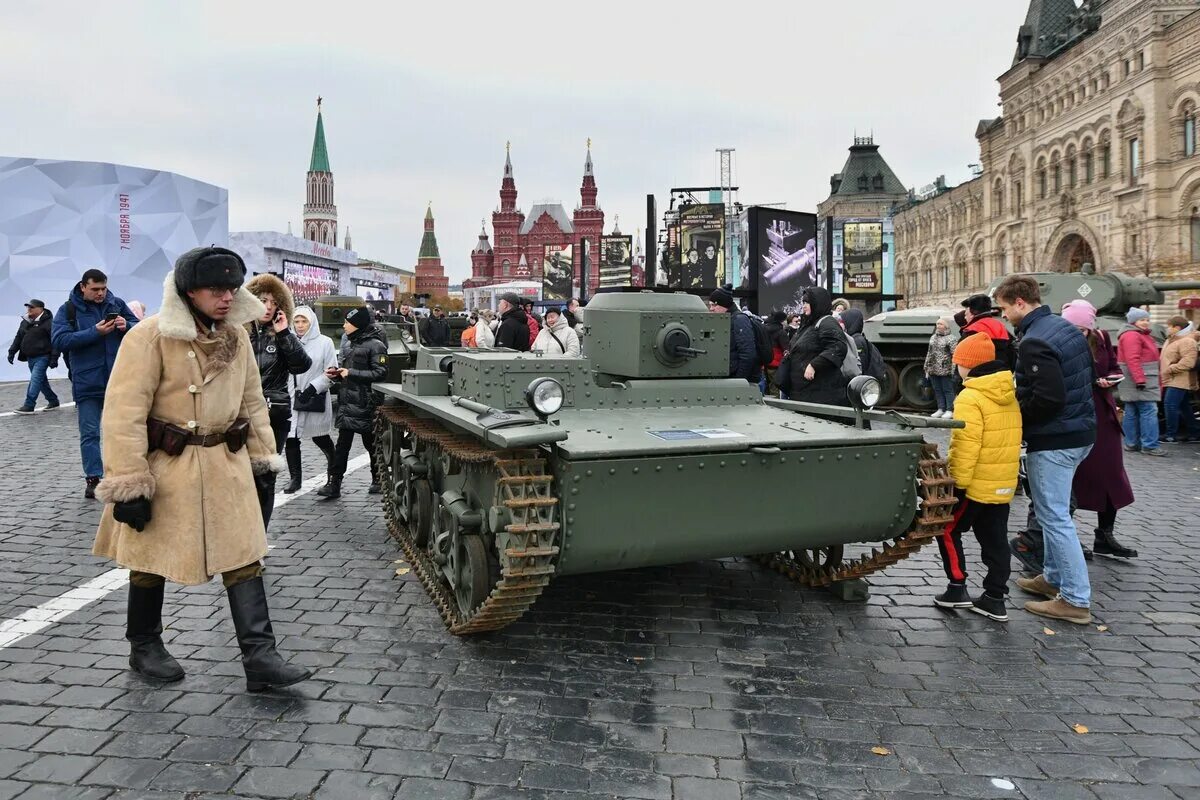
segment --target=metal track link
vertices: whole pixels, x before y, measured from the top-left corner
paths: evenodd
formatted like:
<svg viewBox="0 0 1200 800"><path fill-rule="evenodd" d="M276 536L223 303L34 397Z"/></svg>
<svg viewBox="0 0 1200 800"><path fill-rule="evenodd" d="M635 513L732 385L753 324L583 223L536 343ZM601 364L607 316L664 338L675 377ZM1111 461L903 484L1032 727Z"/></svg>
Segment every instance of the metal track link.
<svg viewBox="0 0 1200 800"><path fill-rule="evenodd" d="M450 632L459 636L501 629L519 618L536 601L554 574L558 548L557 498L552 493L553 476L548 473L545 460L537 450L498 451L481 444L477 439L450 432L434 420L418 417L402 406L380 407L376 423L385 511L390 534L396 539ZM507 546L495 547L489 542L489 549L497 551L501 575L486 600L469 615L463 615L440 567L432 560L428 551L417 546L405 522L396 515L394 507L394 485L399 476L392 474L391 463L382 457L383 432L391 425L399 426L423 447L434 448L466 469L490 468L498 472L496 502L508 508L511 518L504 531Z"/></svg>
<svg viewBox="0 0 1200 800"><path fill-rule="evenodd" d="M946 524L951 521L953 508L956 502L953 479L949 477L946 461L939 456L936 444L924 443L918 466L918 493L921 501L918 513L908 531L890 542L884 543L881 550L873 548L870 553L852 561L821 567L811 567L784 552L769 553L752 556L756 561L807 587L824 587L836 582L865 577L905 559L942 533Z"/></svg>

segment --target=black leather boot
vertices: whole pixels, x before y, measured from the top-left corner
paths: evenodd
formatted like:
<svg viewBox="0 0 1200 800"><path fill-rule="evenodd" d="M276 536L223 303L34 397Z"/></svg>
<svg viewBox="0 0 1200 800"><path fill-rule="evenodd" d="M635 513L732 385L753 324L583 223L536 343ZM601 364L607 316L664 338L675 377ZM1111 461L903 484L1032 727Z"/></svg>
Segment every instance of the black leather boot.
<svg viewBox="0 0 1200 800"><path fill-rule="evenodd" d="M298 439L288 438L285 445L285 454L290 477L290 482L281 490L285 494L294 493L300 489L302 481L302 473L300 443Z"/></svg>
<svg viewBox="0 0 1200 800"><path fill-rule="evenodd" d="M286 663L278 653L267 606L264 582L260 576L226 588L247 681L247 691L259 692L272 687L285 687L307 679L312 675L311 670Z"/></svg>
<svg viewBox="0 0 1200 800"><path fill-rule="evenodd" d="M326 484L315 492L320 497L332 499L340 498L341 494L340 489L343 478L329 474Z"/></svg>
<svg viewBox="0 0 1200 800"><path fill-rule="evenodd" d="M1116 538L1112 529L1095 528L1094 552L1098 555L1115 558L1135 558L1139 555L1137 550L1122 545Z"/></svg>
<svg viewBox="0 0 1200 800"><path fill-rule="evenodd" d="M162 639L161 613L164 591L163 584L153 588L140 587L130 582L127 609L127 627L126 638L131 644L130 666L136 672L148 678L165 683L179 681L185 676L184 670L166 649Z"/></svg>

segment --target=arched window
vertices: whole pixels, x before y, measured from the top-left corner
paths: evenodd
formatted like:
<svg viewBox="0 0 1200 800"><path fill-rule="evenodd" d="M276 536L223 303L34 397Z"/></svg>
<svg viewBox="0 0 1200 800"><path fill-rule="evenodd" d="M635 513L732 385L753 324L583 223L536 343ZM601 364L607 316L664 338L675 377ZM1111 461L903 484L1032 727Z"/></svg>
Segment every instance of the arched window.
<svg viewBox="0 0 1200 800"><path fill-rule="evenodd" d="M1190 221L1190 252L1192 262L1200 262L1200 207L1193 206L1191 210Z"/></svg>
<svg viewBox="0 0 1200 800"><path fill-rule="evenodd" d="M1101 179L1108 179L1111 175L1111 144L1106 138L1100 145L1099 167Z"/></svg>
<svg viewBox="0 0 1200 800"><path fill-rule="evenodd" d="M1092 149L1091 141L1084 139L1082 157L1083 173L1083 180L1085 184L1091 184L1095 178L1094 167L1094 159Z"/></svg>
<svg viewBox="0 0 1200 800"><path fill-rule="evenodd" d="M1062 173L1061 166L1056 157L1051 170L1053 195L1058 195L1062 189Z"/></svg>
<svg viewBox="0 0 1200 800"><path fill-rule="evenodd" d="M1066 165L1067 177L1067 185L1073 189L1077 186L1077 171L1075 153L1073 145L1067 152L1067 161Z"/></svg>
<svg viewBox="0 0 1200 800"><path fill-rule="evenodd" d="M975 266L975 281L976 285L981 287L987 284L987 280L985 263L981 249L977 248L975 252L974 260Z"/></svg>
<svg viewBox="0 0 1200 800"><path fill-rule="evenodd" d="M942 291L946 291L950 289L949 278L949 265L944 259L939 266L938 288Z"/></svg>
<svg viewBox="0 0 1200 800"><path fill-rule="evenodd" d="M1185 156L1191 156L1195 154L1196 150L1196 131L1195 108L1193 104L1189 103L1184 106L1183 133L1183 148Z"/></svg>
<svg viewBox="0 0 1200 800"><path fill-rule="evenodd" d="M1045 199L1047 195L1047 174L1044 159L1039 159L1037 169L1037 177L1038 199Z"/></svg>
<svg viewBox="0 0 1200 800"><path fill-rule="evenodd" d="M502 275L507 277L510 273L510 269L511 263L509 259L504 259L502 262Z"/></svg>
<svg viewBox="0 0 1200 800"><path fill-rule="evenodd" d="M999 216L1003 213L1004 201L1004 192L1003 183L997 179L993 189L993 216Z"/></svg>

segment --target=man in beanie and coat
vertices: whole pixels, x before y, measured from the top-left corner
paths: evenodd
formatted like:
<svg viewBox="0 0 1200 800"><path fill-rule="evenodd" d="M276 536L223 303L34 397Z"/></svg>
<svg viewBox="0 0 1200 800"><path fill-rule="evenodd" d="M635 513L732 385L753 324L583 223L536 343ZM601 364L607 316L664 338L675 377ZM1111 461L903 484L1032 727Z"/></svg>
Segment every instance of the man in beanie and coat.
<svg viewBox="0 0 1200 800"><path fill-rule="evenodd" d="M1150 313L1140 308L1132 307L1126 315L1127 322L1118 335L1117 356L1125 380L1118 384L1118 395L1124 404L1123 425L1125 450L1132 452L1141 451L1144 455L1161 456L1167 455L1160 446L1157 406L1160 397L1159 350L1151 334Z"/></svg>
<svg viewBox="0 0 1200 800"><path fill-rule="evenodd" d="M934 599L936 605L947 608L966 608L994 620L1007 621L1006 599L1010 565L1007 537L1009 507L1017 486L1023 425L1010 370L997 358L991 337L981 331L958 343L952 360L965 384L952 411L954 418L965 423L966 428L952 430L947 468L957 487L958 504L938 543L949 584L946 591ZM988 571L983 581L984 592L973 601L966 587L967 572L961 534L973 529Z"/></svg>
<svg viewBox="0 0 1200 800"><path fill-rule="evenodd" d="M1017 397L1022 416L1031 503L1043 528L1044 550L1043 572L1032 579L1021 578L1016 582L1022 590L1047 599L1025 603L1025 609L1035 614L1078 624L1090 624L1091 589L1087 566L1070 511L1071 486L1077 469L1095 445L1097 424L1092 392L1095 376L1092 356L1087 341L1071 323L1056 315L1042 303L1038 281L1030 275L1008 275L995 290L995 297L1006 318L1016 327L1019 341L1015 377Z"/></svg>
<svg viewBox="0 0 1200 800"><path fill-rule="evenodd" d="M495 348L506 348L526 352L530 350L532 340L527 316L521 304L520 296L510 292L504 294L499 298L498 307L500 314L500 323L496 331L495 342Z"/></svg>
<svg viewBox="0 0 1200 800"><path fill-rule="evenodd" d="M976 333L983 332L991 338L996 351L996 358L1002 362L1011 370L1013 367L1015 354L1012 349L1010 335L1000 318L999 309L993 309L991 297L985 294L975 294L961 302L963 309L953 317L960 327L959 336L960 341Z"/></svg>
<svg viewBox="0 0 1200 800"><path fill-rule="evenodd" d="M130 666L137 672L160 683L180 680L185 673L163 645L161 616L165 580L196 586L222 574L250 692L290 685L311 676L309 670L287 664L276 651L260 561L268 551L255 483L270 480L282 469L245 323L263 316L264 305L242 287L246 267L238 254L220 247L203 247L184 253L166 278L161 310L128 331L113 368L102 420L105 475L95 494L106 503L92 552L131 570L126 637L131 643Z"/></svg>
<svg viewBox="0 0 1200 800"><path fill-rule="evenodd" d="M325 373L331 381L341 384L338 406L335 413L335 424L338 434L327 484L315 492L319 496L332 499L341 497L341 486L347 467L348 458L356 433L360 436L370 458L372 480L368 492L376 495L382 490L377 480L374 459L374 428L377 403L372 390L372 384L387 377L387 337L366 307L359 307L345 314L343 326L348 341L342 351L342 366L328 368Z"/></svg>
<svg viewBox="0 0 1200 800"><path fill-rule="evenodd" d="M709 311L728 314L730 318L730 353L729 378L741 378L757 385L761 379L761 365L759 361L753 324L747 316L737 310L731 290L722 287L713 291L708 300Z"/></svg>
<svg viewBox="0 0 1200 800"><path fill-rule="evenodd" d="M35 412L35 404L40 393L45 395L48 404L42 410L52 410L60 407L60 402L46 375L47 370L57 367L60 355L52 342L52 316L47 312L43 300L32 299L25 304L26 314L21 320L18 330L8 351L8 361L11 365L15 358L28 363L31 376L24 402L15 412L19 414L30 414Z"/></svg>

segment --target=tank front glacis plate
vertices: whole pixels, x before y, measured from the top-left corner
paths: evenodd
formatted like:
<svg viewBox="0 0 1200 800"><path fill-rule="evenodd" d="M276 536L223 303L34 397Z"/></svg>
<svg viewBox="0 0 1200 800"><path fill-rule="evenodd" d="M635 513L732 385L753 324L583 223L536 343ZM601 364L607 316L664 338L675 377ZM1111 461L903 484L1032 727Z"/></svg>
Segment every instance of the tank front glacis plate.
<svg viewBox="0 0 1200 800"><path fill-rule="evenodd" d="M580 574L857 542L872 542L897 537L908 528L916 512L916 481L919 443L784 450L776 454L718 453L560 462L555 466L563 532L557 574Z"/></svg>

